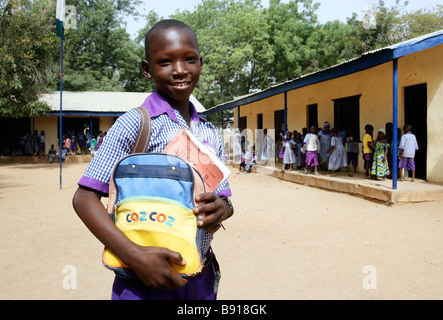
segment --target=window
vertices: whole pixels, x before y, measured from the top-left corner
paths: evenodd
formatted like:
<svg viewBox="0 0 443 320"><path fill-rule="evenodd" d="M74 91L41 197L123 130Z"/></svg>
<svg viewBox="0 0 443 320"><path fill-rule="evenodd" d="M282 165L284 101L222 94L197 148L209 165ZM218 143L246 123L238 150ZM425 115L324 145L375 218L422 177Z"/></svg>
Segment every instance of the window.
<svg viewBox="0 0 443 320"><path fill-rule="evenodd" d="M244 117L240 117L239 129L241 133L242 131L243 133L243 130L247 129L247 118L245 115Z"/></svg>
<svg viewBox="0 0 443 320"><path fill-rule="evenodd" d="M263 129L263 114L261 113L259 114L257 114L257 129Z"/></svg>
<svg viewBox="0 0 443 320"><path fill-rule="evenodd" d="M318 127L318 104L311 104L307 106L307 126L308 132L311 125Z"/></svg>
<svg viewBox="0 0 443 320"><path fill-rule="evenodd" d="M347 132L351 132L358 138L360 138L359 108L359 100L361 95L356 95L358 96L354 96L332 100L334 101L334 126L340 130L344 130Z"/></svg>
<svg viewBox="0 0 443 320"><path fill-rule="evenodd" d="M277 110L275 111L274 112L274 121L275 135L276 139L279 139L280 135L280 133L282 133L284 134L283 130L284 120L284 110Z"/></svg>

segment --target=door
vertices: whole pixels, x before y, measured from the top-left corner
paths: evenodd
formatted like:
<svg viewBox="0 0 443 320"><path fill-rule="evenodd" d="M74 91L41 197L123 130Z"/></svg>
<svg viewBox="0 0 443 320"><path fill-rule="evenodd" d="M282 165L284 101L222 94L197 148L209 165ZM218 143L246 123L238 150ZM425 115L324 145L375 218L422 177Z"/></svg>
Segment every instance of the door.
<svg viewBox="0 0 443 320"><path fill-rule="evenodd" d="M419 148L416 153L415 157L416 173L416 177L422 179L427 179L427 83L405 87L404 94L404 104L405 124L412 124L412 133L415 134Z"/></svg>
<svg viewBox="0 0 443 320"><path fill-rule="evenodd" d="M310 130L310 126L313 125L317 127L318 127L318 104L312 104L307 106L307 125L308 133Z"/></svg>
<svg viewBox="0 0 443 320"><path fill-rule="evenodd" d="M340 130L344 130L348 133L352 132L355 138L360 138L360 122L359 105L360 95L349 97L334 100L334 126Z"/></svg>

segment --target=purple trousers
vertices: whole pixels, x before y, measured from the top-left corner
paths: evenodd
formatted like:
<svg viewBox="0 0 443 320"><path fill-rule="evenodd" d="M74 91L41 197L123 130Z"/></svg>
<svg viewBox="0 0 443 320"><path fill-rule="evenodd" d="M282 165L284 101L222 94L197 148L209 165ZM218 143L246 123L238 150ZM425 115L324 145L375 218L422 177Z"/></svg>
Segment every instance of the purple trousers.
<svg viewBox="0 0 443 320"><path fill-rule="evenodd" d="M117 276L115 278L112 290L112 300L216 300L219 277L218 265L214 257L203 274L188 279L188 283L185 287L172 290L163 290L146 287L139 279L124 279Z"/></svg>
<svg viewBox="0 0 443 320"><path fill-rule="evenodd" d="M318 166L319 164L318 156L318 152L316 151L307 151L306 156L306 165L311 166Z"/></svg>
<svg viewBox="0 0 443 320"><path fill-rule="evenodd" d="M414 158L410 158L402 157L402 158L399 162L399 168L400 168L408 170L415 170L415 163Z"/></svg>

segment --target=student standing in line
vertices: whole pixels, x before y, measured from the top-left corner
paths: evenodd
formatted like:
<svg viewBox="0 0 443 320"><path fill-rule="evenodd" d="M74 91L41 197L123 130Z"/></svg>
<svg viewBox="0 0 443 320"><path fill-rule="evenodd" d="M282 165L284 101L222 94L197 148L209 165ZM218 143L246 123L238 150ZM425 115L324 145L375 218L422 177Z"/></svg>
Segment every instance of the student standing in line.
<svg viewBox="0 0 443 320"><path fill-rule="evenodd" d="M363 151L363 157L364 163L365 175L367 178L370 177L370 172L372 164L374 150L372 137L374 129L372 125L368 124L364 127L366 132L363 139L363 143L362 147Z"/></svg>
<svg viewBox="0 0 443 320"><path fill-rule="evenodd" d="M319 131L318 135L319 151L318 149L320 167L324 174L327 169L328 169L328 165L330 153L329 154L328 150L331 145L331 139L332 137L330 129L330 125L328 121L325 121L323 125L323 129Z"/></svg>
<svg viewBox="0 0 443 320"><path fill-rule="evenodd" d="M269 161L270 161L274 158L273 147L273 140L268 134L268 129L265 128L263 131L264 135L263 140L263 146L261 160L264 161L264 165L269 165Z"/></svg>
<svg viewBox="0 0 443 320"><path fill-rule="evenodd" d="M331 133L332 133L331 146L327 149L330 154L328 162L328 170L331 171L330 176L336 176L336 171L339 171L341 168L349 166L347 164L346 151L342 141L342 137L338 133L338 128L332 128Z"/></svg>
<svg viewBox="0 0 443 320"><path fill-rule="evenodd" d="M375 144L375 150L374 150L372 166L371 174L378 180L380 179L383 180L389 175L389 168L387 159L388 155L388 150L390 146L388 142L388 138L386 137L384 128L378 130L377 138Z"/></svg>
<svg viewBox="0 0 443 320"><path fill-rule="evenodd" d="M314 167L314 172L318 177L318 167L319 163L318 156L318 137L316 133L317 128L313 124L310 128L310 132L305 136L303 147L303 151L306 155L306 160L305 158L306 163L304 171L305 174L308 174L308 168L310 167Z"/></svg>
<svg viewBox="0 0 443 320"><path fill-rule="evenodd" d="M292 138L292 132L288 131L286 135L285 139L283 142L284 151L283 158L283 165L282 172L286 170L293 170L293 165L295 161L295 155L293 149L294 144L295 146L295 142Z"/></svg>
<svg viewBox="0 0 443 320"><path fill-rule="evenodd" d="M358 152L359 154L358 145L359 142L354 135L350 130L346 139L347 155L348 171L348 175L352 177L354 175L351 171L351 164L352 164L354 168L353 172L355 173L357 172L358 160Z"/></svg>
<svg viewBox="0 0 443 320"><path fill-rule="evenodd" d="M405 125L403 128L404 134L401 138L399 148L399 167L401 170L401 175L400 180L403 181L405 180L404 173L405 169L412 171L412 182L415 181L415 159L414 161L416 151L419 147L417 142L416 137L412 132L412 125Z"/></svg>

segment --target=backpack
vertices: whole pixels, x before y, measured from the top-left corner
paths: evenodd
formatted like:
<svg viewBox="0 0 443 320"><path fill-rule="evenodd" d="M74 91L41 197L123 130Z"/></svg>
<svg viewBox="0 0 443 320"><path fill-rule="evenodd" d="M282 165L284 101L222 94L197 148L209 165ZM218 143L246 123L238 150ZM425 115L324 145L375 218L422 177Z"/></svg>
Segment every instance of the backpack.
<svg viewBox="0 0 443 320"><path fill-rule="evenodd" d="M195 195L205 192L205 187L202 177L192 164L182 158L164 153L146 153L150 138L151 130L149 111L143 106L135 109L140 112L142 117L140 129L132 153L116 162L112 171L109 190L108 212L118 228L132 241L142 246L155 246L164 247L180 253L187 263L184 267L172 264L173 269L182 276L194 276L202 272L204 263L204 258L201 251L203 240L204 229L197 226L197 217L193 212ZM119 276L125 278L136 278L135 274L114 254L105 247L102 259L104 266L113 271Z"/></svg>

